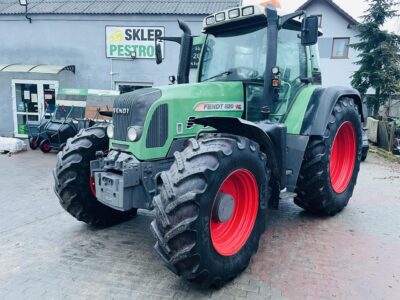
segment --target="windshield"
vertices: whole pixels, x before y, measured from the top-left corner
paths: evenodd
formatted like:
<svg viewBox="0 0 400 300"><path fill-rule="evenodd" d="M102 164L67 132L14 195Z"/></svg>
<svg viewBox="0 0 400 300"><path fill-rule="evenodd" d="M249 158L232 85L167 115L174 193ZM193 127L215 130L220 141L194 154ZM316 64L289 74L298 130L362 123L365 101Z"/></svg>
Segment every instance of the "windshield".
<svg viewBox="0 0 400 300"><path fill-rule="evenodd" d="M205 43L203 53L200 77L200 81L228 81L251 80L263 80L266 63L267 39L267 29L264 25L255 27L239 29L232 31L215 34L209 34Z"/></svg>

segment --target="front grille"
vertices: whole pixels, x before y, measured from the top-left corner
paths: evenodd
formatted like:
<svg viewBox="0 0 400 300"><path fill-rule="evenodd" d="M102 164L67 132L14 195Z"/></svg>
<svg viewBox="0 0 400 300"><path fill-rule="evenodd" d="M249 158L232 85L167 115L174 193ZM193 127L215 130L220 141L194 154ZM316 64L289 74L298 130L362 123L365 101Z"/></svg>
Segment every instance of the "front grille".
<svg viewBox="0 0 400 300"><path fill-rule="evenodd" d="M127 113L121 113L113 112L114 138L115 140L126 141L127 139L127 129L132 126L136 126L143 127L145 119L149 109L154 102L161 97L161 92L157 89L142 89L129 93L123 94L117 97L114 102L113 107Z"/></svg>
<svg viewBox="0 0 400 300"><path fill-rule="evenodd" d="M134 119L135 115L133 109L133 105L134 103L128 98L124 99L120 99L119 103L114 103L114 108L127 108L129 109L129 113L125 114L119 114L113 113L114 136L114 139L117 140L125 141L127 137L127 131L128 127L130 127Z"/></svg>
<svg viewBox="0 0 400 300"><path fill-rule="evenodd" d="M162 104L157 108L153 114L149 127L147 135L146 146L148 148L163 147L168 137L168 104Z"/></svg>

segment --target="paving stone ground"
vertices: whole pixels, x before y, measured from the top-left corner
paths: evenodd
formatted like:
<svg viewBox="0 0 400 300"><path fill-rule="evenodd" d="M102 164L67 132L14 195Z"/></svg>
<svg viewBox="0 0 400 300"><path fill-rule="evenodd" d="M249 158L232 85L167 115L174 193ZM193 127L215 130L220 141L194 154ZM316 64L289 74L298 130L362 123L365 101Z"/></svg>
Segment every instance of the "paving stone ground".
<svg viewBox="0 0 400 300"><path fill-rule="evenodd" d="M221 289L202 289L178 278L165 268L153 250L153 239L149 229L151 216L143 214L128 222L106 229L94 229L75 220L61 208L52 190L53 180L51 174L56 158L55 154L28 151L10 157L0 154L0 299L193 299L197 298L232 299L400 299L400 166L389 163L372 154L362 166L356 190L347 208L340 214L331 218L320 218L305 213L290 200L284 201L278 211L270 211L267 230L263 236L258 253L254 257L248 269L239 277Z"/></svg>

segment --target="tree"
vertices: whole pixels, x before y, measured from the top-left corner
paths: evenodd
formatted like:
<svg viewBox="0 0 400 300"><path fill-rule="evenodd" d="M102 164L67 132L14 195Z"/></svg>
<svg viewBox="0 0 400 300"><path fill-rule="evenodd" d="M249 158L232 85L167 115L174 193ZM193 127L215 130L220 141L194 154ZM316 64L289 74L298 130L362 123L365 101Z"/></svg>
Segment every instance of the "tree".
<svg viewBox="0 0 400 300"><path fill-rule="evenodd" d="M397 15L397 10L395 9L399 2L395 0L368 0L369 7L362 18L362 23L357 26L359 33L357 36L361 41L350 46L359 51L359 60L355 64L359 65L359 69L353 74L351 83L362 95L366 94L369 88L375 89L375 95L369 96L367 100L369 107L373 106L374 115L377 115L380 105L386 103L393 94L400 91L400 36L396 34L383 30L382 27L387 20Z"/></svg>

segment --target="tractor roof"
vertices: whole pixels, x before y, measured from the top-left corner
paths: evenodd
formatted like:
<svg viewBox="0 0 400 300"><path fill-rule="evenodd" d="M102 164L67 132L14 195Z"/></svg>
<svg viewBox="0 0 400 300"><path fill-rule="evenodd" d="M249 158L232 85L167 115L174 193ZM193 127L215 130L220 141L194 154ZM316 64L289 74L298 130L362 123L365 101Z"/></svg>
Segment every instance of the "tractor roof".
<svg viewBox="0 0 400 300"><path fill-rule="evenodd" d="M217 28L222 26L226 26L228 24L240 22L262 20L266 20L265 9L258 5L248 5L250 6L237 7L218 12L208 16L203 20L203 31L206 32L213 28Z"/></svg>
<svg viewBox="0 0 400 300"><path fill-rule="evenodd" d="M221 29L225 30L231 27L230 25L240 25L247 24L251 25L255 24L259 24L262 22L266 22L266 11L264 7L259 5L249 5L247 6L237 7L217 12L206 17L203 21L203 32L206 33L220 31ZM293 19L289 21L293 29L294 27L301 28L301 22L297 20ZM319 30L319 36L322 36L323 34L321 30Z"/></svg>

